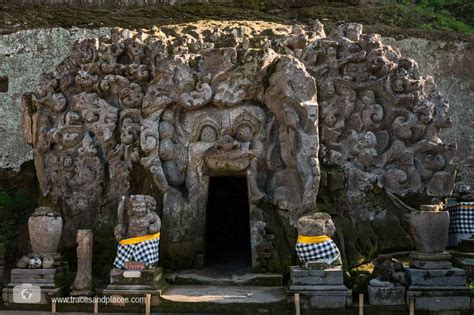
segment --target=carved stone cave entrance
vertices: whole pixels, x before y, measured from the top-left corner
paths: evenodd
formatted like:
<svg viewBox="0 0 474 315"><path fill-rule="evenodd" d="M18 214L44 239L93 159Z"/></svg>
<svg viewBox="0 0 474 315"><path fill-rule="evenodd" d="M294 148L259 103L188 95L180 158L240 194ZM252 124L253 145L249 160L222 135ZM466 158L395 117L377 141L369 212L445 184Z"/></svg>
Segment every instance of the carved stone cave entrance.
<svg viewBox="0 0 474 315"><path fill-rule="evenodd" d="M352 23L339 26L326 37L320 22L310 27L279 28L278 35L246 25L222 27L222 22L199 30L187 27L151 33L114 28L110 35L78 41L70 53L53 72L42 75L36 93L26 93L22 99L25 138L34 148L35 165L44 201L62 215L65 223L61 246L74 247L77 229L94 227L96 231L111 231L117 206L123 196L138 193L154 195L161 220L160 265L173 270L203 267L216 251L208 250L206 220L212 229L220 225L207 206L209 187L211 204L215 175L246 175L250 240L252 272L286 272L295 261L296 222L302 215L329 210L338 217L344 239L341 249L348 262L372 255L372 246L358 246L382 231L387 242L376 242L379 251L406 246L409 238L400 210L400 196L443 198L453 191L455 167L452 163L457 146L441 142L440 129L449 127L448 106L431 77L421 77L416 63L381 43L380 36L363 34L361 25ZM383 215L378 228L369 223L360 234L352 223ZM212 210L226 210L234 204L225 200ZM116 246L107 239L93 237L98 243ZM228 228L243 228L243 224L221 224ZM320 204L315 203L321 182Z"/></svg>
<svg viewBox="0 0 474 315"><path fill-rule="evenodd" d="M247 267L251 266L250 217L247 182L247 178L244 176L220 177L210 177L208 199L207 203L205 249L205 264L208 266L227 266L225 267L238 266Z"/></svg>

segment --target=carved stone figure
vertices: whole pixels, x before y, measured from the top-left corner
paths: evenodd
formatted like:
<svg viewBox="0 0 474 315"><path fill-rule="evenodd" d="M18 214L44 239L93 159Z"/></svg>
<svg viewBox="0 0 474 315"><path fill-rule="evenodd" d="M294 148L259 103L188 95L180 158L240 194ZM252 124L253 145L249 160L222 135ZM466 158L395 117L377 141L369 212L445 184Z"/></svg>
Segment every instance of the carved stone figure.
<svg viewBox="0 0 474 315"><path fill-rule="evenodd" d="M159 198L159 212L166 226L163 230L167 240L162 250L166 263L172 268L198 266L205 249L206 206L210 176L246 176L249 195L252 265L254 271L271 271L291 264L293 233L284 232L295 228L300 217L316 212L318 191L334 188L335 197L321 198L324 207L346 215L338 217L351 229L358 219L371 225L368 236L383 230L372 218L386 218L397 237L398 243L389 235L380 240L357 233L344 235L342 253L351 252L351 263L359 257L373 255L377 250L411 245L403 217L404 203L400 198L411 195L441 198L450 193L453 185L455 145L443 143L439 136L441 129L449 127L448 106L430 77L420 77L417 64L381 42L381 36L362 34L362 25L352 23L339 26L327 36L318 20L311 26L298 25L264 29L239 23L218 26L210 23L195 30L177 25L172 32L153 31L145 32L114 28L109 36L79 41L54 73L42 75L37 92L24 96L25 134L35 149L35 163L42 192L62 211L65 220L64 245L73 245L76 229L93 227L99 215L109 218L121 196L142 190ZM120 237L125 238L127 233L140 234L144 228L136 231L119 231ZM331 177L337 173L341 173L336 190ZM274 235L286 235L284 240Z"/></svg>
<svg viewBox="0 0 474 315"><path fill-rule="evenodd" d="M119 241L126 239L158 233L161 227L161 220L155 211L156 207L156 203L153 197L145 195L133 195L129 197L124 196L119 204L118 211L118 223L115 229L115 238Z"/></svg>
<svg viewBox="0 0 474 315"><path fill-rule="evenodd" d="M320 267L316 269L325 269L332 265L335 266L341 264L341 258L340 253L335 243L331 238L335 232L335 226L329 214L325 213L315 213L311 215L301 217L298 221L298 237L296 247L296 251L299 259L305 266L313 268Z"/></svg>
<svg viewBox="0 0 474 315"><path fill-rule="evenodd" d="M115 237L119 243L116 260L114 264L117 269L123 269L125 262L130 261L144 262L148 267L152 267L159 261L159 241L160 237L161 221L158 215L155 211L156 207L156 202L153 197L146 195L133 195L129 197L123 197L119 204L118 211L118 223L115 229Z"/></svg>
<svg viewBox="0 0 474 315"><path fill-rule="evenodd" d="M78 260L76 277L73 284L72 289L73 290L72 295L91 295L93 286L92 269L92 256L93 236L93 232L90 230L78 230L77 235L77 254Z"/></svg>

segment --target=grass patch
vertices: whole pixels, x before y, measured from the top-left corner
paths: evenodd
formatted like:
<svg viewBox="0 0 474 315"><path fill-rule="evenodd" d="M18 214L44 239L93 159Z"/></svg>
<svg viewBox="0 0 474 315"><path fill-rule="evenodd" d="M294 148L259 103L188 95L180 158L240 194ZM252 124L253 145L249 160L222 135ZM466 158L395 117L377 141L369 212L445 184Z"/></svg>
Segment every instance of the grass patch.
<svg viewBox="0 0 474 315"><path fill-rule="evenodd" d="M474 30L473 21L474 9L472 15L465 20L462 20L455 17L451 11L446 9L460 1L458 0L424 0L422 3L416 6L416 10L421 14L425 16L431 20L431 22L422 24L424 27L428 27L428 25L433 29L437 29L441 30L445 29L454 30L454 31L469 35L474 35Z"/></svg>

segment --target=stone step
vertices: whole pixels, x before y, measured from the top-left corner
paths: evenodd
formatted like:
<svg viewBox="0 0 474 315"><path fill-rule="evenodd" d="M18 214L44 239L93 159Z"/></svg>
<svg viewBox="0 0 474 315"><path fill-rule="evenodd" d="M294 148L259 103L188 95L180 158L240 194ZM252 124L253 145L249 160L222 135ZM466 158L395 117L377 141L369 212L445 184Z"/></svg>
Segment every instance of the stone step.
<svg viewBox="0 0 474 315"><path fill-rule="evenodd" d="M283 276L280 274L270 274L248 273L240 275L208 275L197 272L190 272L188 273L179 273L168 276L167 281L175 285L199 285L230 286L276 286L278 287L283 285Z"/></svg>
<svg viewBox="0 0 474 315"><path fill-rule="evenodd" d="M293 284L289 286L290 293L291 292L304 292L323 291L327 292L336 291L341 291L345 292L349 290L348 289L345 285L293 285Z"/></svg>
<svg viewBox="0 0 474 315"><path fill-rule="evenodd" d="M447 286L466 286L466 278L465 271L459 268L441 269L435 269L431 270L411 268L406 268L406 272L407 272L410 278L410 282L412 286L440 286L438 287Z"/></svg>
<svg viewBox="0 0 474 315"><path fill-rule="evenodd" d="M340 267L338 268L332 268L320 270L315 270L307 269L297 266L292 266L290 270L290 276L292 285L343 285L343 273Z"/></svg>
<svg viewBox="0 0 474 315"><path fill-rule="evenodd" d="M202 312L207 310L220 311L226 310L238 313L242 312L247 313L255 313L250 309L265 309L271 313L277 312L277 308L281 310L287 308L287 299L285 291L283 287L252 286L212 286L190 285L170 285L162 294L160 298L160 306L164 309L171 310L176 307L181 313L190 310L194 312Z"/></svg>
<svg viewBox="0 0 474 315"><path fill-rule="evenodd" d="M426 287L421 290L413 290L411 286L407 293L407 299L415 298L415 310L420 311L436 312L447 312L452 311L459 315L463 311L469 310L471 305L471 292L467 287L463 290L450 290L442 291L437 287L430 291L426 290Z"/></svg>

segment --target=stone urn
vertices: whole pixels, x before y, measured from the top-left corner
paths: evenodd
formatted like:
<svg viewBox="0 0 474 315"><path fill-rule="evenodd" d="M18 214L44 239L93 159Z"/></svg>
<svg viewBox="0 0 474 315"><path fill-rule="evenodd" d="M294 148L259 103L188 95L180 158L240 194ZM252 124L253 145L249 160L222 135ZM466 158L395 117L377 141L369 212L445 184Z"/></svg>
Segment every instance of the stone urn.
<svg viewBox="0 0 474 315"><path fill-rule="evenodd" d="M425 253L443 253L448 243L449 221L449 212L442 210L440 205L420 205L420 211L415 211L411 212L410 217L411 233L414 240L417 251Z"/></svg>
<svg viewBox="0 0 474 315"><path fill-rule="evenodd" d="M62 233L63 227L63 221L61 216L51 208L47 207L41 207L36 209L34 213L30 217L28 221L28 227L30 240L33 253L56 253L58 248Z"/></svg>

